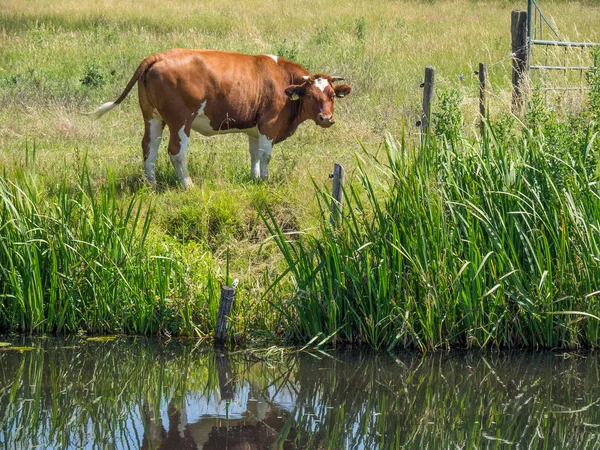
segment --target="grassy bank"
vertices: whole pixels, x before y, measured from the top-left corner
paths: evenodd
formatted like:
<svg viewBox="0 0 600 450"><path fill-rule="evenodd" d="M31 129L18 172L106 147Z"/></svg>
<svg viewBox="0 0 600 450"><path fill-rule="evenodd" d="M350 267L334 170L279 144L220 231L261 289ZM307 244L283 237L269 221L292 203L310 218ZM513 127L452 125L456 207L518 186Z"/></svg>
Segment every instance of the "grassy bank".
<svg viewBox="0 0 600 450"><path fill-rule="evenodd" d="M416 348L423 350L454 347L596 347L599 343L600 309L597 299L600 276L599 190L600 144L598 137L598 84L593 84L592 111L563 122L534 101L529 108L526 127L502 120L487 122L483 136L476 140L465 138L461 109L452 101L435 113L433 134L418 148L388 134L381 159L366 149L357 155L356 171L346 187L344 211L339 227L329 225L329 188L314 183L321 221L316 228L294 231L264 202L258 204L266 234L275 238L263 242L264 252L277 262L276 246L284 265L276 264L256 282L270 287L260 299L240 290L232 325L237 341L261 337L288 343L367 344L377 349ZM85 166L75 186L63 180L53 192L41 190L32 157L27 169L0 183L0 327L11 330L37 332L73 331L177 334L203 337L211 334L218 305L218 285L230 278L219 271L213 253L152 232L156 207L148 190L142 190L125 203L119 202L112 175L103 186L95 190Z"/></svg>
<svg viewBox="0 0 600 450"><path fill-rule="evenodd" d="M227 273L221 272L215 258L201 246L193 243L182 244L176 239L151 232L156 210L148 191L142 190L124 203L116 193L114 178L109 174L105 186L95 190L84 163L79 180L74 184L63 179L52 192L45 190L35 171L35 153L24 171L16 171L10 180L0 179L0 315L0 330L33 333L110 333L179 335L206 338L213 332L218 306L220 284L230 282ZM264 305L245 295L239 295L234 312L234 340L247 340L251 329L256 336L277 329Z"/></svg>
<svg viewBox="0 0 600 450"><path fill-rule="evenodd" d="M547 345L580 343L572 335L587 323L583 343L595 343L592 321L571 316L547 316L548 309L531 309L534 324L548 330L540 339L516 338L510 321L521 315L512 309L500 319L499 309L472 313L474 302L501 297L515 287L499 287L484 297L511 269L525 274L531 269L521 260L513 268L504 256L491 256L483 225L474 211L463 211L474 226L462 231L447 219L449 205L467 201L461 197L442 197L438 189L459 189L471 203L490 201L513 221L521 207L510 195L483 195L501 187L500 181L463 180L471 170L500 170L477 161L499 156L522 171L526 153L536 153L533 162L561 168L553 175L580 180L582 169L567 170L554 159L555 147L565 148L563 161L577 160L588 137L583 124L574 137L551 131L589 107L586 97L567 98L551 118L542 98L528 121L530 133L502 112L510 110L510 10L524 7L521 2L429 1L361 3L317 8L310 2L257 5L253 2L221 2L218 8L179 2L145 2L133 5L52 0L41 9L36 2L7 1L0 12L0 122L0 167L3 171L0 234L2 241L1 328L25 331L72 331L182 334L208 337L212 331L219 284L234 278L241 279L231 324L237 341L260 338L305 341L316 337L369 343L379 348L400 345L430 348L451 343L459 345ZM118 95L143 56L176 46L275 54L296 60L312 70L346 76L354 93L336 104L337 126L325 131L305 123L292 138L274 149L270 182L257 184L250 180L247 140L239 135L208 139L192 136L188 167L197 188L182 193L163 147L157 165L159 191L149 192L143 181L140 142L143 129L134 93L119 109L95 123L80 114ZM312 185L324 186L334 160L346 165L356 202L350 210L365 208L355 227L356 240L322 229L328 243L352 260L351 249L376 239L360 235L376 230L370 208L391 208L381 216L381 233L388 233L387 219L419 212L414 207L436 193L439 219L449 237L433 251L435 264L450 264L435 280L447 301L459 281L451 282L466 263L460 277L486 275L478 287L445 314L438 307L394 305L380 313L348 314L346 305L333 315L320 309L318 295L332 293L333 286L320 294L298 274L269 288L285 269L285 258L269 236L275 222L281 231L318 235L322 215ZM587 3L553 2L543 6L564 35L576 40L598 40L599 7ZM434 64L437 70L436 103L438 137L419 150L416 122L419 115L423 67ZM481 60L490 66L492 129L481 143L477 139L477 77L471 74ZM430 257L387 268L404 274L403 298L442 298L427 290ZM582 297L594 291L592 277L572 292L560 282L554 264L542 280L575 300L556 306L557 294L548 297L556 311L584 306ZM452 247L469 240L464 233L482 234L474 245L484 256L471 257ZM570 265L581 272L593 272L593 259L581 259L569 245ZM370 290L369 306L377 299L398 299L396 281L389 279L389 292ZM447 187L441 173L445 164L462 173L448 172L466 185ZM562 217L567 200L545 204L545 214ZM410 237L422 217L396 222ZM402 181L425 193L410 197L394 184ZM299 309L297 286L308 285L308 303ZM432 228L421 233L422 239L438 242L442 232ZM540 291L532 280L523 287L536 302ZM324 312L320 319L309 317L297 322L304 309ZM368 266L351 270L384 270L370 255ZM256 205L266 205L271 216L265 225ZM408 312L429 317L407 320L397 316ZM302 241L306 254L317 259L314 248ZM371 158L385 159L386 151L392 160L373 165ZM394 194L403 207L392 213ZM553 217L546 228L562 224ZM460 130L456 128L456 112L460 110ZM357 164L356 151L366 162ZM35 147L35 170L30 162Z"/></svg>

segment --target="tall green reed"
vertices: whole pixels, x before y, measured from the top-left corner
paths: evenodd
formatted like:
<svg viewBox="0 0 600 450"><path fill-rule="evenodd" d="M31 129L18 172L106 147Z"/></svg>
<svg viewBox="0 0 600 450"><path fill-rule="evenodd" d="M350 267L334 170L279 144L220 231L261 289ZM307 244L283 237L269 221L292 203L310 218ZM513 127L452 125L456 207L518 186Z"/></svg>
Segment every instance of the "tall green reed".
<svg viewBox="0 0 600 450"><path fill-rule="evenodd" d="M290 340L320 344L327 340L368 344L376 348L415 347L425 350L451 346L502 347L565 347L598 345L599 312L597 296L600 279L600 207L597 181L600 158L596 123L590 122L571 131L562 127L525 129L520 136L499 134L488 126L480 140L472 143L452 126L414 149L388 135L385 140L386 160L381 162L369 155L358 157L358 181L345 188L346 210L340 228L330 228L327 217L330 198L325 189L316 186L323 220L318 232L290 236L283 233L268 210L263 216L287 263L286 272L275 283L290 275L296 290L291 298L280 300L279 308L288 319Z"/></svg>
<svg viewBox="0 0 600 450"><path fill-rule="evenodd" d="M106 187L95 189L84 164L79 183L74 187L63 178L53 195L41 191L32 165L15 174L10 181L6 176L0 182L0 328L24 332L66 332L82 330L97 332L153 333L163 331L172 333L195 334L184 264L167 252L151 254L148 243L152 211L143 193L135 195L128 203L121 205L115 192L114 179L109 175Z"/></svg>

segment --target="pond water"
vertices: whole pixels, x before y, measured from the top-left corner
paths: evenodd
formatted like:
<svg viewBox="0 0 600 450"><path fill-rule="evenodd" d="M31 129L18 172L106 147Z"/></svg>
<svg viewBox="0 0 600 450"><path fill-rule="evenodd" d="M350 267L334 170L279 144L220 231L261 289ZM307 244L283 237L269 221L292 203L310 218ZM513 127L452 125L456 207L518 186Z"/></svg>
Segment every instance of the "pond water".
<svg viewBox="0 0 600 450"><path fill-rule="evenodd" d="M54 448L59 449L280 449L513 448L600 449L600 365L599 355L543 352L441 353L423 356L412 354L381 355L347 350L286 354L275 351L261 353L260 358L246 353L217 353L177 341L163 342L141 338L119 338L107 341L91 341L75 337L65 339L0 336L0 342L34 349L0 347L0 449Z"/></svg>

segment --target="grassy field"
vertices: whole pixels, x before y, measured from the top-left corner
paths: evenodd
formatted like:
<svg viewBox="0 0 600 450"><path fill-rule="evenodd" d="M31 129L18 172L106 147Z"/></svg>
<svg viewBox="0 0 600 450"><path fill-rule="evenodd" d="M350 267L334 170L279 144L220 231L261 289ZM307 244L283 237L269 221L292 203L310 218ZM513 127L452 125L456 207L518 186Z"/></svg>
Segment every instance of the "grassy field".
<svg viewBox="0 0 600 450"><path fill-rule="evenodd" d="M146 1L140 3L51 1L40 7L39 2L6 0L0 12L0 166L8 183L2 188L5 198L17 198L16 180L27 179L36 195L38 211L24 208L33 229L43 228L43 221L57 198L67 203L77 199L94 209L91 199L108 189L115 204L100 212L116 222L134 201L141 201L140 220L152 208L152 222L142 234L152 255L171 260L182 266L173 281L187 287L184 303L197 314L179 314L173 323L128 324L117 320L120 300L148 270L143 255L130 275L119 271L116 259L105 263L115 272L98 270L106 285L100 296L112 291L114 300L105 317L85 316L80 320L58 324L18 323L21 329L149 332L166 331L203 335L210 333L219 283L228 277L241 279L233 323L239 340L253 335L278 336L287 323L261 295L280 272L282 259L255 207L265 201L283 231L301 231L319 226L321 215L311 181L324 186L335 160L345 164L351 177L356 173L356 151L385 157L384 132L403 139L415 148L424 66L436 66L438 105L455 95L464 120L464 137L472 140L477 129L477 77L473 73L479 62L488 64L491 83L491 114L495 117L510 110L510 10L527 8L525 2L456 1L361 2L315 6L314 2L279 2L268 4L224 0L217 5ZM182 192L163 147L157 165L159 192L150 191L144 184L140 143L144 128L134 93L120 108L95 123L81 114L117 97L144 56L174 47L205 48L276 54L299 62L312 71L343 75L354 89L352 95L336 103L337 126L325 131L307 123L290 139L274 148L270 181L258 184L251 181L246 137L230 136L207 139L195 134L190 143L189 169L197 188ZM600 8L592 2L557 2L543 2L544 10L564 36L576 40L599 41ZM167 298L169 287L139 285L151 291L149 309L154 298ZM66 236L79 229L83 217L76 215L62 229ZM62 287L86 273L65 272L54 286ZM571 98L561 104L561 110L578 112L586 106ZM122 292L111 281L113 272L125 282ZM68 194L79 189L88 194L79 197ZM41 247L35 251L45 256L53 252ZM6 254L19 249L6 247ZM40 241L51 242L48 234ZM21 277L13 282L23 286ZM156 268L157 276L166 269Z"/></svg>

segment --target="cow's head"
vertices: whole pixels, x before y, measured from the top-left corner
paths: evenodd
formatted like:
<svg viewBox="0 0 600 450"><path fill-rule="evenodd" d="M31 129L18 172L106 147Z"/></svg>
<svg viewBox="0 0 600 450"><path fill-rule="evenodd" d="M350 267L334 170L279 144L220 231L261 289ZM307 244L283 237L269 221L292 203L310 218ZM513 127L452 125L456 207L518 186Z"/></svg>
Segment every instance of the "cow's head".
<svg viewBox="0 0 600 450"><path fill-rule="evenodd" d="M348 84L338 85L333 85L334 82L344 80L340 77L334 77L322 74L315 75L302 77L302 84L288 86L285 90L286 95L292 100L301 102L301 113L304 119L311 119L319 126L327 128L333 125L336 122L333 116L334 110L334 101L335 97L343 98L351 92L352 88Z"/></svg>

